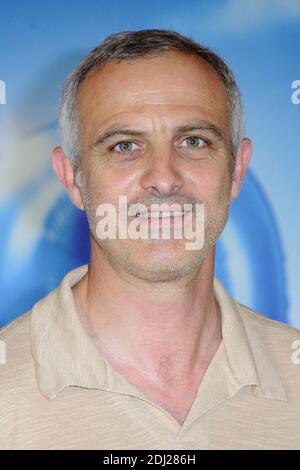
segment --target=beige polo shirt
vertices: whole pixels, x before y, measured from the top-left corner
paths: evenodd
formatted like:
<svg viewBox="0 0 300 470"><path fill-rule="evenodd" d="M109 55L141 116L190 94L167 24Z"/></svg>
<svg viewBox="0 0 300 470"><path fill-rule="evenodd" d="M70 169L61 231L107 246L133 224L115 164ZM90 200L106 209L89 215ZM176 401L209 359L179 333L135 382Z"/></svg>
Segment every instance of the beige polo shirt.
<svg viewBox="0 0 300 470"><path fill-rule="evenodd" d="M83 328L76 311L71 287L86 273L88 266L84 265L68 273L59 287L35 304L32 310L12 323L0 333L0 338L6 345L6 364L0 365L0 449L185 449L300 449L300 366L295 359L294 340L300 340L300 331L266 318L239 304L230 298L219 281L214 281L215 294L221 308L223 340L208 368L186 420L182 426L166 411L151 400L109 365Z"/></svg>

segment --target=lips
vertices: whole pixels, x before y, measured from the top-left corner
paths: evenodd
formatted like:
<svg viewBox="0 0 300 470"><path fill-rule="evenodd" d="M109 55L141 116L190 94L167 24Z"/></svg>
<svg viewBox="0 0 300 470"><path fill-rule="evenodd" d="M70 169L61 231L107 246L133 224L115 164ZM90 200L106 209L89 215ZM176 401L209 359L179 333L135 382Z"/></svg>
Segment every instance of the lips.
<svg viewBox="0 0 300 470"><path fill-rule="evenodd" d="M148 209L144 208L137 208L136 217L143 219L150 219L167 218L182 217L187 214L191 212L191 210L187 210L187 208L178 203L170 204L172 205L166 204L160 204L156 203L151 205Z"/></svg>
<svg viewBox="0 0 300 470"><path fill-rule="evenodd" d="M135 216L138 217L142 219L151 219L158 218L177 217L182 217L190 211L167 211L161 210L163 211L150 211L138 212Z"/></svg>

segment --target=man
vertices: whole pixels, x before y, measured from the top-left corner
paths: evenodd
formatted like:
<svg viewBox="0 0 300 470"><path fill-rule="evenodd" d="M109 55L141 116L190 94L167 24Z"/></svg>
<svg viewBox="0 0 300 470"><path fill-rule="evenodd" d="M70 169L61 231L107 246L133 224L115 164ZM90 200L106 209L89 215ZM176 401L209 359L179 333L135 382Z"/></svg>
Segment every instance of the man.
<svg viewBox="0 0 300 470"><path fill-rule="evenodd" d="M143 30L112 35L86 57L65 83L59 118L64 145L53 150L53 168L76 206L87 213L91 237L91 262L68 273L59 287L35 304L32 310L7 327L0 336L7 349L7 365L1 366L0 421L0 447L14 449L181 449L300 448L300 367L292 362L293 346L300 337L300 331L268 319L231 299L214 275L215 244L225 225L231 201L238 195L251 158L251 142L243 136L241 99L233 75L220 57L202 46L176 33L162 30ZM198 234L202 231L203 239L197 246L186 248L191 233ZM131 208L122 217L120 201L123 196ZM163 239L165 219L174 232ZM103 218L105 210L110 207L114 216ZM179 228L191 229L177 239Z"/></svg>

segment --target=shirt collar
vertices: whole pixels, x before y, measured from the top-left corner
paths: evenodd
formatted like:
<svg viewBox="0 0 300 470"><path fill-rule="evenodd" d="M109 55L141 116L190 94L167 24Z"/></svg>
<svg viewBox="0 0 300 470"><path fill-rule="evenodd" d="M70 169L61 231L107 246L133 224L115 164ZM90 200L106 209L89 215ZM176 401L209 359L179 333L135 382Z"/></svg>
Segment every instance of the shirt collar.
<svg viewBox="0 0 300 470"><path fill-rule="evenodd" d="M101 388L106 386L106 365L99 351L90 337L84 330L76 311L72 288L87 272L88 265L84 265L69 272L63 279L60 285L34 305L31 314L31 335L32 353L35 361L36 375L41 392L50 399L54 398L64 387L74 385L89 388Z"/></svg>
<svg viewBox="0 0 300 470"><path fill-rule="evenodd" d="M282 382L275 367L264 346L259 328L254 320L255 313L240 304L230 297L219 280L214 277L214 291L222 313L222 333L224 346L229 364L231 369L232 376L236 378L237 383L240 387L250 385L255 385L254 393L259 396L287 401L287 396Z"/></svg>
<svg viewBox="0 0 300 470"><path fill-rule="evenodd" d="M54 399L62 389L68 386L74 386L118 391L118 392L138 394L142 397L146 397L115 371L109 365L84 329L76 311L72 288L86 273L89 265L84 265L69 272L63 279L60 285L34 305L31 314L31 338L32 352L35 363L36 375L39 387L43 395L50 399ZM223 343L231 373L231 377L235 384L236 390L244 386L251 385L255 386L255 395L282 400L288 400L281 381L274 366L268 356L251 319L251 315L248 311L229 296L220 282L215 277L214 282L215 296L220 306L222 317L222 329Z"/></svg>

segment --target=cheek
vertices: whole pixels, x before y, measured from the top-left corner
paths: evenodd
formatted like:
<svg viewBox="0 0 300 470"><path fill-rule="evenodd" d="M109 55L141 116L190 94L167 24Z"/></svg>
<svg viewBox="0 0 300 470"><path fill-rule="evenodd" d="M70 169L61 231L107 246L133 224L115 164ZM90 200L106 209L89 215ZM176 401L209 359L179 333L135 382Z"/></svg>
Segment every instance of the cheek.
<svg viewBox="0 0 300 470"><path fill-rule="evenodd" d="M208 201L217 199L226 194L230 192L230 176L228 170L224 168L220 169L212 166L203 167L197 171L193 172L190 176L188 185L192 186L194 190L194 193L199 195L199 199L203 198L203 199Z"/></svg>
<svg viewBox="0 0 300 470"><path fill-rule="evenodd" d="M127 196L128 203L131 199L131 194L133 191L135 186L132 175L126 176L125 172L121 173L111 172L103 168L94 168L87 172L85 180L85 187L94 207L102 203L108 203L113 205L117 210L119 206L119 196Z"/></svg>

